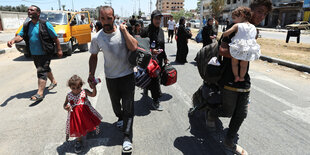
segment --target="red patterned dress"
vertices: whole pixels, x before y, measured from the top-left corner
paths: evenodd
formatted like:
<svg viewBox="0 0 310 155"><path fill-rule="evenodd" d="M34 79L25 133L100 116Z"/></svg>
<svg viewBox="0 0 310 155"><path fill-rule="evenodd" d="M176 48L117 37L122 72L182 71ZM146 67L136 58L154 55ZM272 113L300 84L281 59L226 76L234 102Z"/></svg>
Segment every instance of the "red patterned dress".
<svg viewBox="0 0 310 155"><path fill-rule="evenodd" d="M71 106L72 110L68 113L68 116L66 126L66 134L71 136L69 137L77 137L86 136L87 132L89 132L95 130L97 125L98 126L101 122L102 116L92 107L85 93L85 92L84 88L78 95L73 95L72 91L67 95L68 101Z"/></svg>

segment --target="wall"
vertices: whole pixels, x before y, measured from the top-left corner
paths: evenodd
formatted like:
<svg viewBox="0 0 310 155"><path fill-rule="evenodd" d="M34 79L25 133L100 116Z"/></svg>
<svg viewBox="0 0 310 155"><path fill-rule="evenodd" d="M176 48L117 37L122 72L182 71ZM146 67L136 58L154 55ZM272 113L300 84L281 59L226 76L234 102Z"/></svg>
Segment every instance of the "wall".
<svg viewBox="0 0 310 155"><path fill-rule="evenodd" d="M28 16L26 12L14 12L4 11L0 11L0 16L2 24L2 27L4 31L7 30L14 29L18 29L23 23L27 17Z"/></svg>

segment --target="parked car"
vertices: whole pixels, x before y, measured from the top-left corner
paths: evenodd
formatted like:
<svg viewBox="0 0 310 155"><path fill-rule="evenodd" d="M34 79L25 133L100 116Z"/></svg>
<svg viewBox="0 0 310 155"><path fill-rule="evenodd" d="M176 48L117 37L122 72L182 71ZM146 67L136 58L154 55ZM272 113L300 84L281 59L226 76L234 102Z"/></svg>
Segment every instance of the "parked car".
<svg viewBox="0 0 310 155"><path fill-rule="evenodd" d="M40 15L40 19L46 20L50 22L53 26L58 36L62 50L65 54L69 56L73 53L75 49L79 48L81 52L82 51L87 51L88 47L87 42L88 44L91 40L91 25L89 13L88 11L77 12L61 11L42 11ZM26 50L26 45L24 41L15 44L18 51L22 52L27 57L31 56L30 55L29 51ZM83 23L80 16L84 13L85 17ZM17 31L16 35L20 32L23 26L22 24ZM25 21L26 22L31 20L28 17ZM55 52L56 54L56 50L55 48Z"/></svg>
<svg viewBox="0 0 310 155"><path fill-rule="evenodd" d="M193 19L189 21L191 27L196 28L200 28L200 20L198 19Z"/></svg>
<svg viewBox="0 0 310 155"><path fill-rule="evenodd" d="M292 24L286 25L286 28L289 29L298 29L305 30L310 29L310 24L306 21L298 21Z"/></svg>

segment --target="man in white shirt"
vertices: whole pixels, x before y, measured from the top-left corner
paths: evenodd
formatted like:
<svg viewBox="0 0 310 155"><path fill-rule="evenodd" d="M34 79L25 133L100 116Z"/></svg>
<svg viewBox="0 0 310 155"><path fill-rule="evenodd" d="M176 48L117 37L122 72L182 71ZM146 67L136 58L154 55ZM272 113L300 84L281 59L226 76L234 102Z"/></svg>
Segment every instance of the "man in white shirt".
<svg viewBox="0 0 310 155"><path fill-rule="evenodd" d="M173 19L173 15L172 17L171 15L170 20L168 20L168 44L170 39L171 39L171 44L172 42L175 29L175 21Z"/></svg>
<svg viewBox="0 0 310 155"><path fill-rule="evenodd" d="M88 82L90 83L94 82L94 77L97 64L97 55L101 50L104 54L104 69L106 78L106 82L108 90L112 104L113 110L118 119L116 123L117 127L121 128L124 134L123 149L123 153L130 153L132 150L132 129L134 113L134 98L135 84L133 71L133 67L129 63L128 58L131 51L136 51L138 42L132 37L127 30L125 25L121 24L117 27L114 23L115 17L113 8L109 6L104 6L100 8L100 21L103 27L92 39L91 45L89 50L91 54L89 61L89 75Z"/></svg>

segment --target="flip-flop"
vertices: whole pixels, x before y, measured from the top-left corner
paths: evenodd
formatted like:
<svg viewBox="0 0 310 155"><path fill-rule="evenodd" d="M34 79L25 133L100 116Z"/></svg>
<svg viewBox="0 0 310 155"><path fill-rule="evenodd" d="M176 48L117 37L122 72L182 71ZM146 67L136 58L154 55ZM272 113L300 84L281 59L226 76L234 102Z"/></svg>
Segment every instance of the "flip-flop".
<svg viewBox="0 0 310 155"><path fill-rule="evenodd" d="M57 82L56 84L51 83L48 88L48 90L51 90L57 86Z"/></svg>
<svg viewBox="0 0 310 155"><path fill-rule="evenodd" d="M132 143L129 141L124 141L123 146L123 151L121 152L126 153L131 153L132 151Z"/></svg>
<svg viewBox="0 0 310 155"><path fill-rule="evenodd" d="M229 150L230 151L231 151L236 154L239 155L248 155L247 151L240 146L241 145L235 144L234 147L231 147L224 144L225 148Z"/></svg>
<svg viewBox="0 0 310 155"><path fill-rule="evenodd" d="M36 94L34 95L29 99L32 101L39 101L43 100L44 97L39 95L40 94ZM36 99L33 99L34 98Z"/></svg>

